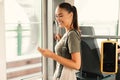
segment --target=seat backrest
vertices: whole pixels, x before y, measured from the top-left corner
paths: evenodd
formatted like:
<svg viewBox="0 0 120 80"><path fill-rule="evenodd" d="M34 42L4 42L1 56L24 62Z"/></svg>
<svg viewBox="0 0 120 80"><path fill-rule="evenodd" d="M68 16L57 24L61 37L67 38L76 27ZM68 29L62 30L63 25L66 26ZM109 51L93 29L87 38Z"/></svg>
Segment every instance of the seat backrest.
<svg viewBox="0 0 120 80"><path fill-rule="evenodd" d="M103 76L103 75L100 70L100 53L99 48L97 42L95 38L91 38L81 37L81 51L82 55L81 53L82 57L82 71L84 72L96 74L102 76ZM80 26L81 34L84 35L95 35L95 33L93 27L88 27L90 26L86 27L88 26Z"/></svg>

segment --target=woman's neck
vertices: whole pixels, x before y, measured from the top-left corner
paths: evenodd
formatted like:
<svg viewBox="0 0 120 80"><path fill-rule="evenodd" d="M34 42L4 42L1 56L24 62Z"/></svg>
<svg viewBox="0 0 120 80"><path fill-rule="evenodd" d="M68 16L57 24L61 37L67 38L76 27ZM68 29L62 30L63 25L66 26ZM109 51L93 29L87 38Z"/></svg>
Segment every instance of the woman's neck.
<svg viewBox="0 0 120 80"><path fill-rule="evenodd" d="M66 32L70 32L69 31L74 29L74 27L72 26L68 27L65 27Z"/></svg>

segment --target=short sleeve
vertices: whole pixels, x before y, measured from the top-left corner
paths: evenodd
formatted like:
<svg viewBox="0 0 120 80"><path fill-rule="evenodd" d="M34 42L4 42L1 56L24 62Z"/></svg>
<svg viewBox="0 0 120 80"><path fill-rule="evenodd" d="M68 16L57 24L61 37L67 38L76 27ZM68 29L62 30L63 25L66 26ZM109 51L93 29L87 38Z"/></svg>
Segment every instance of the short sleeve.
<svg viewBox="0 0 120 80"><path fill-rule="evenodd" d="M78 52L80 52L80 43L81 39L80 41L80 35L76 33L78 32L73 31L70 31L68 35L68 45L69 53Z"/></svg>

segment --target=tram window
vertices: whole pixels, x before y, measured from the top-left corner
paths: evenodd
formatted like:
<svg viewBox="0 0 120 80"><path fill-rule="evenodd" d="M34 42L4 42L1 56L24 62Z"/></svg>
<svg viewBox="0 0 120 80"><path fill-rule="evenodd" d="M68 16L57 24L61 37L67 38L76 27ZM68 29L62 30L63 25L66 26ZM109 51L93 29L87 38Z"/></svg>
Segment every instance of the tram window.
<svg viewBox="0 0 120 80"><path fill-rule="evenodd" d="M93 26L95 30L95 35L113 35L115 36L120 35L119 25L118 26L119 22L119 14L120 16L119 12L120 8L119 0L89 0L91 1L87 0L75 0L75 3L74 1L76 8L77 6L78 12L79 13L78 16L79 25L82 26ZM103 39L97 39L97 40L99 47L102 45L100 44L102 40L105 40ZM120 40L117 41L120 42ZM107 7L106 5L107 3Z"/></svg>
<svg viewBox="0 0 120 80"><path fill-rule="evenodd" d="M21 61L21 58L22 59L26 59L22 61L24 63L23 61L26 61L28 60L29 63L26 64L31 64L31 61L35 61L32 63L36 63L40 61L38 61L38 56L40 60L42 56L40 54L36 54L38 53L37 49L35 49L37 44L39 44L40 47L42 42L41 37L41 0L4 0L5 2L5 27L6 45L6 52L7 64L10 62L17 63L14 61ZM39 65L33 65L35 66L30 68L40 69L38 68L42 68L42 62L40 63L37 64ZM11 73L9 72L9 68L12 68L8 65L7 65L8 71L7 72L8 76L6 77L11 78L9 75ZM41 72L42 74L42 69L39 73L39 76L41 76L40 74ZM31 76L29 76L27 75L26 79ZM15 75L13 76L20 77L18 76L14 74ZM21 65L25 66L26 65L20 64ZM42 80L42 77L38 79L40 79ZM11 69L14 69L15 71L14 67ZM36 76L34 75L30 74L33 76ZM33 60L34 58L36 60ZM20 80L22 79L21 77ZM31 59L32 57L33 59ZM15 70L17 71L17 69ZM14 71L12 72L14 73ZM21 76L23 76L22 74ZM24 76L23 78L25 78Z"/></svg>
<svg viewBox="0 0 120 80"><path fill-rule="evenodd" d="M30 53L28 54L32 53L33 49L38 42L38 36L40 32L41 31L39 31L41 27L40 16L41 16L39 10L40 12L40 4L39 4L36 6L34 6L38 3L33 0L28 1L30 0L23 1L19 0L14 0L8 1L10 0L5 0L5 21L6 25L5 23L6 31L6 50L7 56L11 57L9 55L9 54L13 56L17 56L26 54ZM39 0L37 1L39 2ZM38 14L39 12L39 16ZM33 2L35 3L32 3Z"/></svg>

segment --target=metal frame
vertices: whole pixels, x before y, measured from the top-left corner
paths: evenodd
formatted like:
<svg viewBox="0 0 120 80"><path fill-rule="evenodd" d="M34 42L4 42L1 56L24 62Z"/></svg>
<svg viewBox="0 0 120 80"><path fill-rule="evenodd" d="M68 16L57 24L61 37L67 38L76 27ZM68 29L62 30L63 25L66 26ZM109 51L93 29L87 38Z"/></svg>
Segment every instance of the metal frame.
<svg viewBox="0 0 120 80"><path fill-rule="evenodd" d="M86 38L91 38L104 39L120 39L120 36L116 36L108 35L81 35L81 37Z"/></svg>
<svg viewBox="0 0 120 80"><path fill-rule="evenodd" d="M47 1L45 0L43 0L41 1L42 5L41 3L42 7L41 9L42 9L41 13L42 11L41 16L42 30L41 29L42 33L42 46L43 48L47 48L47 32L46 34L47 30ZM43 57L43 69L42 67L43 71L43 80L48 80L47 77L47 58Z"/></svg>

